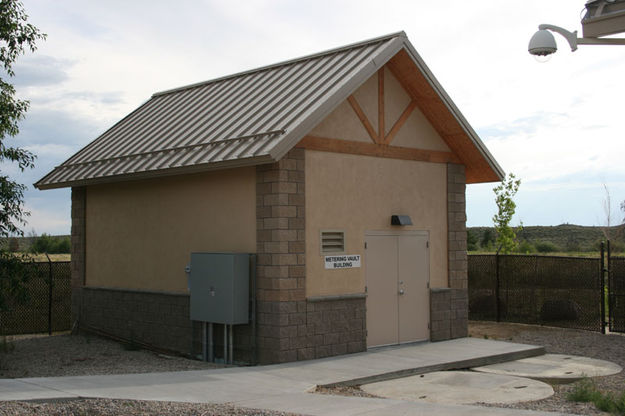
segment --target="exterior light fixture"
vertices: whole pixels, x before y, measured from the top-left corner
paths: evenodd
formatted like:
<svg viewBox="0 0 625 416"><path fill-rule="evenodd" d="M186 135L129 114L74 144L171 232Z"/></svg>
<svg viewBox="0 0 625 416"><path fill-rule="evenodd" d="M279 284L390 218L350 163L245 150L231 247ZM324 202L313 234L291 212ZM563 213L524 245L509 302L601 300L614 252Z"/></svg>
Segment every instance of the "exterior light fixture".
<svg viewBox="0 0 625 416"><path fill-rule="evenodd" d="M585 37L577 38L577 31L572 32L557 26L549 24L539 24L539 30L531 37L528 47L528 52L538 58L548 57L557 51L557 46L552 31L561 35L567 40L572 52L577 50L578 45L625 45L625 38L603 38L602 36L625 32L625 0L589 0L586 4L586 14L581 21Z"/></svg>
<svg viewBox="0 0 625 416"><path fill-rule="evenodd" d="M399 225L401 226L412 225L412 222L410 216L406 215L392 215L391 220L391 225Z"/></svg>

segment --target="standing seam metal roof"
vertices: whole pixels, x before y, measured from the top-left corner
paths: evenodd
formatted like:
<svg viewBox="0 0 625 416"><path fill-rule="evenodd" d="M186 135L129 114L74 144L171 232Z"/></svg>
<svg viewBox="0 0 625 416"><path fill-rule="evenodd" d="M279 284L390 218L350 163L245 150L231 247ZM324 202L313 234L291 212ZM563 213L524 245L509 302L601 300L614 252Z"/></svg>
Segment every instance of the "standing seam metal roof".
<svg viewBox="0 0 625 416"><path fill-rule="evenodd" d="M398 33L262 68L155 94L145 103L35 184L40 189L53 188L108 181L129 177L143 177L223 167L259 164L277 160L316 123L372 73L384 64L407 40L404 32Z"/></svg>

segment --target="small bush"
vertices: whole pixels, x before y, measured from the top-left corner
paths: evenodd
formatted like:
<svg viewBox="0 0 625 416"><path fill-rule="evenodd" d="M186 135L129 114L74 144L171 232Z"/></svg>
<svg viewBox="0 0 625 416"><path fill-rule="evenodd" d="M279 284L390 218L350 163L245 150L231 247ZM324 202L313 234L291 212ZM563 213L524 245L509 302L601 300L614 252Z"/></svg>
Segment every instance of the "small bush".
<svg viewBox="0 0 625 416"><path fill-rule="evenodd" d="M625 415L625 392L621 393L620 396L616 397L609 393L603 394L595 388L596 387L592 381L588 379L581 380L571 392L567 394L567 399L570 401L583 402L592 402L596 408L604 412L607 412L618 415Z"/></svg>
<svg viewBox="0 0 625 416"><path fill-rule="evenodd" d="M586 378L579 382L572 391L567 394L567 398L569 401L580 402L594 402L600 398L601 394L596 388L594 384L591 380Z"/></svg>
<svg viewBox="0 0 625 416"><path fill-rule="evenodd" d="M553 243L549 241L544 241L542 242L536 242L535 245L536 250L540 253L549 253L556 252L560 251L558 247Z"/></svg>
<svg viewBox="0 0 625 416"><path fill-rule="evenodd" d="M517 252L524 254L536 253L536 248L529 241L525 240L524 240L518 245L517 250Z"/></svg>
<svg viewBox="0 0 625 416"><path fill-rule="evenodd" d="M50 235L44 233L39 237L37 237L31 246L30 251L33 253L46 253L50 254L71 253L71 246L69 237L65 236L65 237L50 236Z"/></svg>

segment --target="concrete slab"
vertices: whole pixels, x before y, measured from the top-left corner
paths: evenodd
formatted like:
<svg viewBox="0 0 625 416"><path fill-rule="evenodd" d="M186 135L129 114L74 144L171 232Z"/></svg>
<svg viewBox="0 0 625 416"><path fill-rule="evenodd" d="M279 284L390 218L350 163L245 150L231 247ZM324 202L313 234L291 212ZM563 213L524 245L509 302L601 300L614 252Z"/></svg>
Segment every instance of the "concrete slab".
<svg viewBox="0 0 625 416"><path fill-rule="evenodd" d="M533 415L546 414L525 411L465 406L448 406L399 400L333 396L307 393L317 385L349 383L370 379L396 377L423 371L429 372L433 368L466 368L467 364L480 365L544 353L542 347L468 338L457 340L399 346L325 359L266 366L229 368L195 371L160 373L0 380L0 400L17 400L79 397L211 403L230 402L240 406L317 415L386 415L390 414L493 415Z"/></svg>
<svg viewBox="0 0 625 416"><path fill-rule="evenodd" d="M545 383L530 379L505 375L489 374L464 371L443 371L364 385L360 388L370 394L382 397L432 403L453 404L496 403L512 403L542 399L551 396L554 392L551 386Z"/></svg>
<svg viewBox="0 0 625 416"><path fill-rule="evenodd" d="M516 409L460 405L437 404L402 400L323 395L317 394L290 394L278 397L273 397L252 401L242 401L234 403L240 406L251 408L256 408L316 416L325 416L329 415L344 416L389 416L413 415L486 416L503 415L510 416L554 416L560 413L540 412Z"/></svg>
<svg viewBox="0 0 625 416"><path fill-rule="evenodd" d="M605 376L619 373L623 370L619 365L606 361L584 357L556 354L545 354L545 355L496 364L472 368L472 370L485 373L511 375L515 376L526 377L552 383L569 383L587 377Z"/></svg>
<svg viewBox="0 0 625 416"><path fill-rule="evenodd" d="M442 342L413 344L372 349L366 352L300 363L291 363L275 366L272 370L284 377L289 377L289 373L293 373L293 378L301 377L302 373L307 374L308 379L314 380L315 384L327 387L357 385L437 371L462 369L536 356L544 354L544 347L472 338L462 338Z"/></svg>

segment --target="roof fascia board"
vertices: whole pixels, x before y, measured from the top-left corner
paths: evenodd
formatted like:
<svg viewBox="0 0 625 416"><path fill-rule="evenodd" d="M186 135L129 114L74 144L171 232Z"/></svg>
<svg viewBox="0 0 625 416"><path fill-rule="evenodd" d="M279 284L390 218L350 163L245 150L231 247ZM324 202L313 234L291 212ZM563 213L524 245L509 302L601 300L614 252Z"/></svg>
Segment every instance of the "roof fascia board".
<svg viewBox="0 0 625 416"><path fill-rule="evenodd" d="M387 45L370 61L361 68L358 73L330 94L329 98L320 103L316 108L312 109L306 114L302 116L302 122L298 123L296 128L286 134L286 135L270 152L272 158L276 161L280 159L320 122L326 117L342 102L368 79L387 63L402 47L407 38L404 32L396 34L396 38Z"/></svg>
<svg viewBox="0 0 625 416"><path fill-rule="evenodd" d="M404 47L428 82L437 93L445 105L472 141L498 177L501 181L505 177L505 173L474 130L438 81L415 49L409 42L405 42Z"/></svg>
<svg viewBox="0 0 625 416"><path fill-rule="evenodd" d="M40 184L45 178L33 185L38 189L43 190L81 186L85 186L133 180L143 180L197 173L260 165L275 162L268 155L260 156L243 159L238 159L214 163L216 162L177 168L168 168L145 172L133 173L73 181L59 182L55 182L51 184Z"/></svg>

